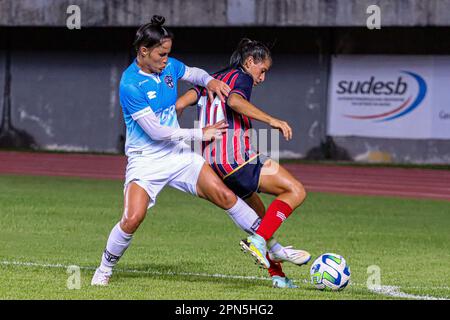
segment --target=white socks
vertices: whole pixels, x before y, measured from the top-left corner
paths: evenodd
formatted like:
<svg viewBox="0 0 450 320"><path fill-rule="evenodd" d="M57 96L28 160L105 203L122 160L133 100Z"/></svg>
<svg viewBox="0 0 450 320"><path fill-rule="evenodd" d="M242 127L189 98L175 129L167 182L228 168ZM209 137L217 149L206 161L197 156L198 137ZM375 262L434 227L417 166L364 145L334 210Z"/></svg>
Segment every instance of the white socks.
<svg viewBox="0 0 450 320"><path fill-rule="evenodd" d="M115 225L109 236L107 243L106 248L102 256L102 262L101 260L100 270L106 273L112 273L112 268L116 265L118 261L130 244L133 235L125 233L120 227L120 222Z"/></svg>
<svg viewBox="0 0 450 320"><path fill-rule="evenodd" d="M234 206L227 210L230 217L235 223L237 226L247 233L251 235L255 233L260 224L261 220L254 210L250 207L241 199L237 196L237 201Z"/></svg>
<svg viewBox="0 0 450 320"><path fill-rule="evenodd" d="M228 214L238 227L247 233L253 235L256 231L260 225L261 219L251 207L244 201L241 198L237 197L237 201L235 205L231 208L227 210ZM267 243L267 247L269 251L274 252L282 249L284 247L278 243L276 239L272 237Z"/></svg>
<svg viewBox="0 0 450 320"><path fill-rule="evenodd" d="M120 227L120 222L115 225L110 234L107 243L106 248L102 256L101 264L99 269L103 272L111 274L113 268L129 246L134 235L125 233ZM238 227L250 235L254 234L260 225L261 219L252 208L247 205L243 200L237 197L237 201L233 207L227 210L228 214ZM273 238L271 238L268 243L268 248L272 251L278 251L282 246Z"/></svg>

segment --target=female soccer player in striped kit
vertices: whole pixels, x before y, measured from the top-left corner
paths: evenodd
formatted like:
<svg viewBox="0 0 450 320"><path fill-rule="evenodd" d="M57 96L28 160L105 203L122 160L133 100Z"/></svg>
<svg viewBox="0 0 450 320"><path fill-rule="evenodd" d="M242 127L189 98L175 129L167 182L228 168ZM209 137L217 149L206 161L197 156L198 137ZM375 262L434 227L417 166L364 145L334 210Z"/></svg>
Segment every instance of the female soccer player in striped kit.
<svg viewBox="0 0 450 320"><path fill-rule="evenodd" d="M219 138L227 125L223 122L197 129L181 129L178 123L175 107L177 95L177 80L183 80L205 87L222 98L228 95L230 88L223 82L213 78L203 70L185 65L181 62L169 57L173 36L163 25L164 17L154 16L151 23L144 25L137 31L134 43L137 54L136 60L123 72L120 84L120 100L127 130L125 150L128 159L124 189L124 209L121 221L116 224L110 234L99 265L90 284L103 286L108 285L114 267L129 246L133 236L146 215L147 209L153 206L160 191L167 185L208 200L226 211L234 221L239 221L242 229L250 228L259 218L255 211L233 193L214 172L201 156L193 152L183 140L198 140L209 141Z"/></svg>
<svg viewBox="0 0 450 320"><path fill-rule="evenodd" d="M311 257L308 252L287 247L282 250L273 247L281 247L272 237L281 224L305 199L306 193L301 183L279 164L254 150L250 142L249 131L252 127L251 119L261 121L281 131L286 140L290 140L293 132L287 122L275 118L262 111L250 102L252 88L264 82L266 73L270 69L272 62L270 50L262 43L243 38L231 57L229 67L222 71L212 74L214 78L224 81L230 86L231 90L225 103L216 99L212 101L208 97L204 88L196 87L189 91L178 100L176 106L179 114L188 106L197 102L200 107L199 114L201 126L211 125L225 119L229 127L220 141L202 142L202 149L204 157L218 175L235 194L246 201L262 218L261 222L255 233L240 242L244 250L251 253L262 265L269 268L270 264L268 256L277 261L286 260L301 265L307 263ZM264 205L256 192L261 192L275 195L276 198L265 211ZM273 254L266 255L266 246L279 254Z"/></svg>

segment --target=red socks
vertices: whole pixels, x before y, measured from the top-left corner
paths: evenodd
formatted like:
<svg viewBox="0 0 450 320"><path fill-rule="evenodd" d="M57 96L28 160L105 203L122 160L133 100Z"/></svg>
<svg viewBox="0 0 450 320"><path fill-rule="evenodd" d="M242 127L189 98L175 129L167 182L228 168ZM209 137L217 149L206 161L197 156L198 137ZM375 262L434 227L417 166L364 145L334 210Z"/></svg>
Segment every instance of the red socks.
<svg viewBox="0 0 450 320"><path fill-rule="evenodd" d="M256 232L259 235L263 237L266 241L272 237L275 232L280 226L283 221L292 213L292 209L286 202L276 199L269 206L265 215L262 219L261 223Z"/></svg>
<svg viewBox="0 0 450 320"><path fill-rule="evenodd" d="M274 262L274 261L270 259L269 255L267 252L266 257L270 263L270 267L268 270L269 273L271 277L276 276L285 277L285 275L282 269L281 263L277 262Z"/></svg>
<svg viewBox="0 0 450 320"><path fill-rule="evenodd" d="M260 225L255 233L261 236L267 241L268 241L280 226L283 221L291 214L293 210L288 204L281 200L275 199L270 205L267 210L265 215L262 219ZM266 256L270 263L269 273L272 277L275 276L286 277L282 270L281 263L279 263L272 261L267 252Z"/></svg>

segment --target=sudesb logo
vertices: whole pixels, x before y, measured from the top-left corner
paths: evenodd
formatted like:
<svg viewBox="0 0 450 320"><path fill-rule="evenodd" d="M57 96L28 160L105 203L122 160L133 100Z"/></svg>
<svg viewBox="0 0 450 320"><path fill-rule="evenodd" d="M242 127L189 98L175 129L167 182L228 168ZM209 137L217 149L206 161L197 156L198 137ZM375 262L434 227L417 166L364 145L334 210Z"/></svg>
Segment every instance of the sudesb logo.
<svg viewBox="0 0 450 320"><path fill-rule="evenodd" d="M400 76L395 83L395 81L382 82L383 81L375 81L375 77L371 77L369 81L355 82L342 80L338 84L339 89L335 93L348 95L351 94L360 94L381 95L390 96L395 95L399 96L408 93L408 85ZM377 122L390 121L401 117L415 110L421 103L424 99L427 91L427 85L424 79L416 73L409 71L399 71L403 74L405 74L411 77L417 82L418 86L417 95L411 95L399 106L397 106L390 110L379 114L361 115L344 114L345 117L360 120L372 120Z"/></svg>
<svg viewBox="0 0 450 320"><path fill-rule="evenodd" d="M345 80L339 81L338 85L338 89L335 93L349 95L356 94L365 95L363 94L381 95L385 95L389 96L394 95L403 95L407 91L408 87L407 82L404 82L402 76L398 77L397 81L375 81L375 77L373 75L370 80L364 81L349 81Z"/></svg>

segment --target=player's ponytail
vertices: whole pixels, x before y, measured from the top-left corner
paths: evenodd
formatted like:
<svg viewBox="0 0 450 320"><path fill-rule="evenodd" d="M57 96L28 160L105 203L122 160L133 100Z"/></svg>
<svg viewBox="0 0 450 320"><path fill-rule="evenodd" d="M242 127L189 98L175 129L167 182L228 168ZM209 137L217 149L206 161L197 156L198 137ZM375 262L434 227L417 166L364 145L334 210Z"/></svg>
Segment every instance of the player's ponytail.
<svg viewBox="0 0 450 320"><path fill-rule="evenodd" d="M232 54L230 59L229 66L231 68L235 68L243 66L247 58L251 56L254 60L256 64L267 59L271 59L271 53L269 48L264 44L262 42L251 40L247 38L243 38L239 43L236 49Z"/></svg>
<svg viewBox="0 0 450 320"><path fill-rule="evenodd" d="M173 39L174 37L170 31L163 27L165 20L164 16L154 15L151 20L151 22L144 25L139 28L136 33L135 39L133 45L135 48L136 52L140 50L138 49L143 46L147 48L150 48L154 46L159 45L166 39Z"/></svg>

